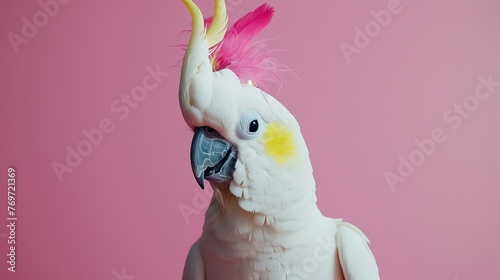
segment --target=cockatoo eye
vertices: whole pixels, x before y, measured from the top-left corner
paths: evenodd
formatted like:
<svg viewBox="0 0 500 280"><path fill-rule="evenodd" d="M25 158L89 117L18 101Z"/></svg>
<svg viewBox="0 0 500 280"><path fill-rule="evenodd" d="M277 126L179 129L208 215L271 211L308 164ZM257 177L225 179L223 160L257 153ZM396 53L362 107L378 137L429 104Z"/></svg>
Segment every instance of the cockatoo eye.
<svg viewBox="0 0 500 280"><path fill-rule="evenodd" d="M241 117L237 127L237 131L236 132L238 137L242 139L254 139L259 133L260 124L262 120L261 116L255 111L251 110L246 112L245 112L242 117Z"/></svg>
<svg viewBox="0 0 500 280"><path fill-rule="evenodd" d="M257 131L259 127L259 125L258 120L254 120L250 123L249 127L249 131L253 133L256 132L257 132Z"/></svg>

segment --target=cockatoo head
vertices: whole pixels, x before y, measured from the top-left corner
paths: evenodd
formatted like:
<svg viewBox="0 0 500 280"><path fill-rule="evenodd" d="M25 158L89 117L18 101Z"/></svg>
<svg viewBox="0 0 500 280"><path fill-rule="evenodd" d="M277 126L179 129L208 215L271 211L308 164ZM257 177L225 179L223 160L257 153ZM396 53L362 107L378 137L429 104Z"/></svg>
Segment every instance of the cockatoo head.
<svg viewBox="0 0 500 280"><path fill-rule="evenodd" d="M194 131L191 149L191 162L194 175L199 185L203 188L205 179L217 190L236 197L240 207L247 211L269 215L282 208L290 207L315 191L308 151L301 134L299 125L291 113L273 97L265 92L250 81L242 80L230 67L223 69L214 69L214 53L223 45L227 27L227 18L224 0L215 0L215 12L210 26L206 28L200 9L190 0L183 0L192 15L193 27L183 62L179 94L180 107L185 121ZM316 200L314 194L310 200Z"/></svg>

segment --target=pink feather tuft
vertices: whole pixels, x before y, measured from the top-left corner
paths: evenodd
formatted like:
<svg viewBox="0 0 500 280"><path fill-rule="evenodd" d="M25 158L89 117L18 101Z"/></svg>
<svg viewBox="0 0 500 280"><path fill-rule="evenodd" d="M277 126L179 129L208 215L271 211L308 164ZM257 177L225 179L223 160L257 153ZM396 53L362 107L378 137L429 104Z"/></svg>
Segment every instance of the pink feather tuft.
<svg viewBox="0 0 500 280"><path fill-rule="evenodd" d="M239 35L244 36L253 37L262 31L270 22L274 13L274 8L269 5L265 3L257 8L256 10L247 14L240 19L233 25L232 29Z"/></svg>
<svg viewBox="0 0 500 280"><path fill-rule="evenodd" d="M247 14L237 21L227 32L223 40L211 49L211 58L214 72L225 68L230 69L237 75L242 82L253 81L263 90L268 91L271 83L280 84L280 70L270 50L265 45L265 41L255 41L254 38L257 35L269 24L274 13L274 8L267 4L263 4L254 11ZM210 19L206 19L205 24L210 24Z"/></svg>

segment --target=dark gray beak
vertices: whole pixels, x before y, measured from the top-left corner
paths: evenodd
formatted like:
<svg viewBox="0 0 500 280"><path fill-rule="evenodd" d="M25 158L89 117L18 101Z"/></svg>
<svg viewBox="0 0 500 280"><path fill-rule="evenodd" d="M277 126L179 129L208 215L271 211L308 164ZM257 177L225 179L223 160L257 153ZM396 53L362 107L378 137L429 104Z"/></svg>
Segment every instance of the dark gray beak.
<svg viewBox="0 0 500 280"><path fill-rule="evenodd" d="M191 146L191 165L195 178L202 189L204 189L204 179L216 183L224 183L229 182L233 179L233 174L237 157L237 152L235 148L216 131L210 127L204 126L206 127L196 127Z"/></svg>

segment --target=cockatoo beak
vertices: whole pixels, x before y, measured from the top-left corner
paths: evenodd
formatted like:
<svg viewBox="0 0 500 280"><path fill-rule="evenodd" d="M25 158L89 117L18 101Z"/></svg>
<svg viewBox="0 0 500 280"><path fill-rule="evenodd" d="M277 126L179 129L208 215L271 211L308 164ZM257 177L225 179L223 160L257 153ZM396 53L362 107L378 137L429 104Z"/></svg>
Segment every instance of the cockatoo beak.
<svg viewBox="0 0 500 280"><path fill-rule="evenodd" d="M232 181L237 155L237 150L215 130L209 127L205 126L195 128L195 131L191 146L191 164L194 176L202 189L204 189L204 179L214 183L226 183Z"/></svg>

